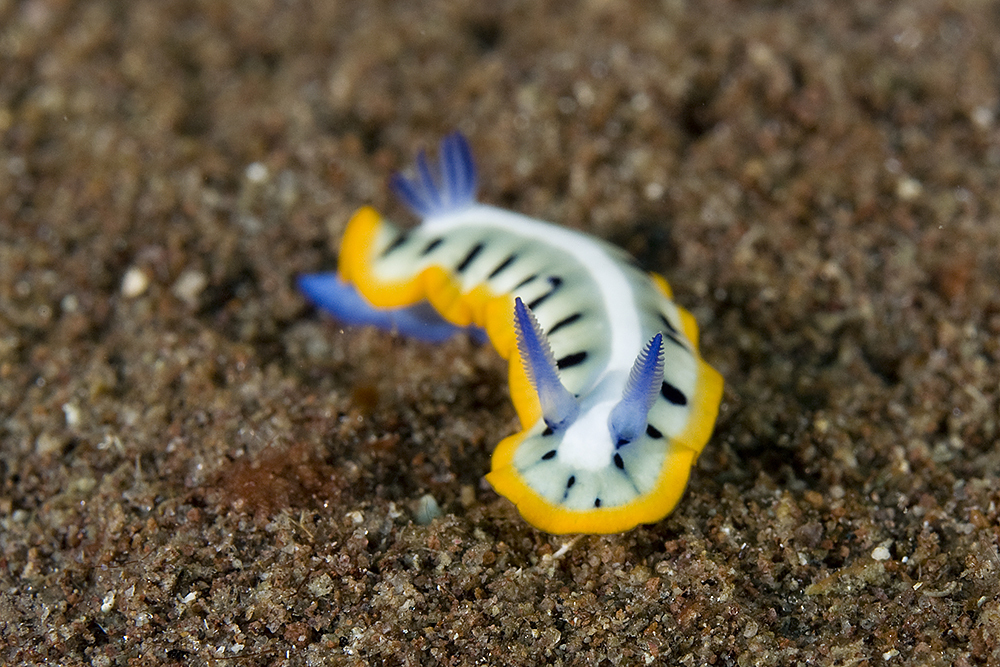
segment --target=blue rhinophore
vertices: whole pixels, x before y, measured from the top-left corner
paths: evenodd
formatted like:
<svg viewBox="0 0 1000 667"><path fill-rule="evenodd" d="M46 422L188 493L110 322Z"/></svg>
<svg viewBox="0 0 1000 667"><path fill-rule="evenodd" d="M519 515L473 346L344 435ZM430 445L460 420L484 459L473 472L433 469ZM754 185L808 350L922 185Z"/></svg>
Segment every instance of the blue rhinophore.
<svg viewBox="0 0 1000 667"><path fill-rule="evenodd" d="M340 279L336 272L301 275L297 280L299 289L313 304L336 317L339 321L347 325L358 326L370 325L406 336L433 343L443 342L457 333L466 331L478 342L486 342L485 331L479 327L460 327L446 321L426 302L400 309L381 309L373 307L358 292L354 286Z"/></svg>
<svg viewBox="0 0 1000 667"><path fill-rule="evenodd" d="M515 297L514 324L518 350L527 375L538 395L545 423L550 429L557 430L567 427L575 420L579 412L579 405L576 399L562 384L559 377L558 368L547 340L535 317L519 297Z"/></svg>
<svg viewBox="0 0 1000 667"><path fill-rule="evenodd" d="M631 370L620 402L614 407L609 416L608 424L613 440L620 445L633 441L641 435L646 429L649 411L653 404L662 384L664 367L663 338L662 333L657 333L639 354Z"/></svg>
<svg viewBox="0 0 1000 667"><path fill-rule="evenodd" d="M418 153L416 162L417 172L416 177L408 177L395 173L389 183L407 206L420 216L428 217L462 210L475 202L477 178L471 150L465 137L460 132L453 132L441 141L439 151L440 164L435 168L429 163L424 150Z"/></svg>

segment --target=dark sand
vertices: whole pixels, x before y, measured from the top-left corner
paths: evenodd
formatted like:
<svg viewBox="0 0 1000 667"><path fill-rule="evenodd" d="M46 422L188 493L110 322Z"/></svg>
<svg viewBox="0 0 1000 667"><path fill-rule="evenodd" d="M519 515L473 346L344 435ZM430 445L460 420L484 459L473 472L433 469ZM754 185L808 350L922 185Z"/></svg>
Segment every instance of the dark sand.
<svg viewBox="0 0 1000 667"><path fill-rule="evenodd" d="M580 2L239 2L0 0L0 660L6 664L113 665L984 665L1000 663L1000 557L998 553L1000 357L1000 12L992 2ZM533 529L483 482L492 447L515 426L500 358L462 338L434 347L367 330L345 331L307 306L292 286L296 274L334 266L337 239L353 209L369 202L398 220L412 220L384 186L388 175L455 127L468 133L482 171L481 199L612 239L667 277L702 326L704 355L728 380L720 421L677 511L665 521L618 536L551 537ZM415 523L418 500L429 493L444 512L428 526Z"/></svg>

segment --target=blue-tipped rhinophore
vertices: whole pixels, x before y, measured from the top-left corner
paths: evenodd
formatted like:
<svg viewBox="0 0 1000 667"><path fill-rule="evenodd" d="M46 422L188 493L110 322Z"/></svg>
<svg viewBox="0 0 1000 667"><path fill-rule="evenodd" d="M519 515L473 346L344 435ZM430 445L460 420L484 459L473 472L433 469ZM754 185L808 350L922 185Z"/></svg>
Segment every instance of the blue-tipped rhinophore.
<svg viewBox="0 0 1000 667"><path fill-rule="evenodd" d="M630 372L623 394L622 400L615 406L609 416L609 429L612 437L619 446L635 440L646 430L649 411L655 400L663 381L663 336L658 332L640 353Z"/></svg>
<svg viewBox="0 0 1000 667"><path fill-rule="evenodd" d="M467 140L461 133L455 132L448 135L441 141L439 151L440 165L436 168L430 164L424 152L420 151L417 157L417 173L415 177L407 177L396 173L391 180L391 185L407 206L420 216L426 217L459 211L474 203L477 180L475 167Z"/></svg>
<svg viewBox="0 0 1000 667"><path fill-rule="evenodd" d="M579 405L574 396L561 384L556 363L547 340L534 316L520 298L516 296L514 310L514 323L517 346L527 375L539 397L544 421L548 427L555 431L569 426L576 418L579 412Z"/></svg>

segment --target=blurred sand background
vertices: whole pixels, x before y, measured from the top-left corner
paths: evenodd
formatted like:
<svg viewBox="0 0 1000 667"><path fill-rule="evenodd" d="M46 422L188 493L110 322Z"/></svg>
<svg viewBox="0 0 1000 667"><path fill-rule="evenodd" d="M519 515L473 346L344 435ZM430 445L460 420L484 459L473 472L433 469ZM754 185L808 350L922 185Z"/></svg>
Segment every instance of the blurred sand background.
<svg viewBox="0 0 1000 667"><path fill-rule="evenodd" d="M0 0L0 661L13 665L987 665L1000 663L1000 557L998 553L1000 362L1000 5L982 1L699 2L405 2ZM388 175L455 128L468 134L480 166L482 200L609 238L667 277L702 327L702 352L728 381L720 420L677 510L666 521L617 536L551 537L533 529L483 482L492 446L515 427L501 360L463 337L435 347L368 330L345 331L307 306L293 287L296 274L334 267L338 237L353 209L371 203L397 221L413 221L385 187ZM420 499L429 493L443 513L425 526L417 522Z"/></svg>

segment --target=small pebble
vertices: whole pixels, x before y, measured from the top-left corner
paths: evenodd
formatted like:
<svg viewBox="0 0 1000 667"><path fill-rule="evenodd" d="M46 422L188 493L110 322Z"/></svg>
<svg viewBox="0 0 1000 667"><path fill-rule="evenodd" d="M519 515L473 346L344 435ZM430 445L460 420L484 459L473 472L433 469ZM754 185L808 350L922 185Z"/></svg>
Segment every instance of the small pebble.
<svg viewBox="0 0 1000 667"><path fill-rule="evenodd" d="M251 182L257 184L262 183L267 180L269 173L266 166L259 162L254 162L247 166L245 173L246 178Z"/></svg>
<svg viewBox="0 0 1000 667"><path fill-rule="evenodd" d="M428 525L441 514L441 509L435 498L429 494L425 494L418 500L414 518L417 525Z"/></svg>
<svg viewBox="0 0 1000 667"><path fill-rule="evenodd" d="M917 198L923 191L921 183L915 179L907 177L901 179L897 184L897 188L896 192L898 197L904 201L911 201Z"/></svg>
<svg viewBox="0 0 1000 667"><path fill-rule="evenodd" d="M62 408L66 423L69 428L76 428L79 424L81 415L79 407L73 403L63 403Z"/></svg>
<svg viewBox="0 0 1000 667"><path fill-rule="evenodd" d="M176 297L190 306L197 305L198 298L208 284L208 278L204 273L198 270L190 269L183 272L174 284L172 291Z"/></svg>
<svg viewBox="0 0 1000 667"><path fill-rule="evenodd" d="M47 455L59 453L64 444L62 439L50 434L44 433L36 437L35 446L35 452L40 455Z"/></svg>
<svg viewBox="0 0 1000 667"><path fill-rule="evenodd" d="M880 546L874 549L871 553L872 558L877 561L883 561L887 560L891 557L889 551L886 547Z"/></svg>
<svg viewBox="0 0 1000 667"><path fill-rule="evenodd" d="M124 297L129 298L135 298L145 293L149 285L149 278L145 271L137 267L132 267L127 270L121 282L121 292Z"/></svg>

